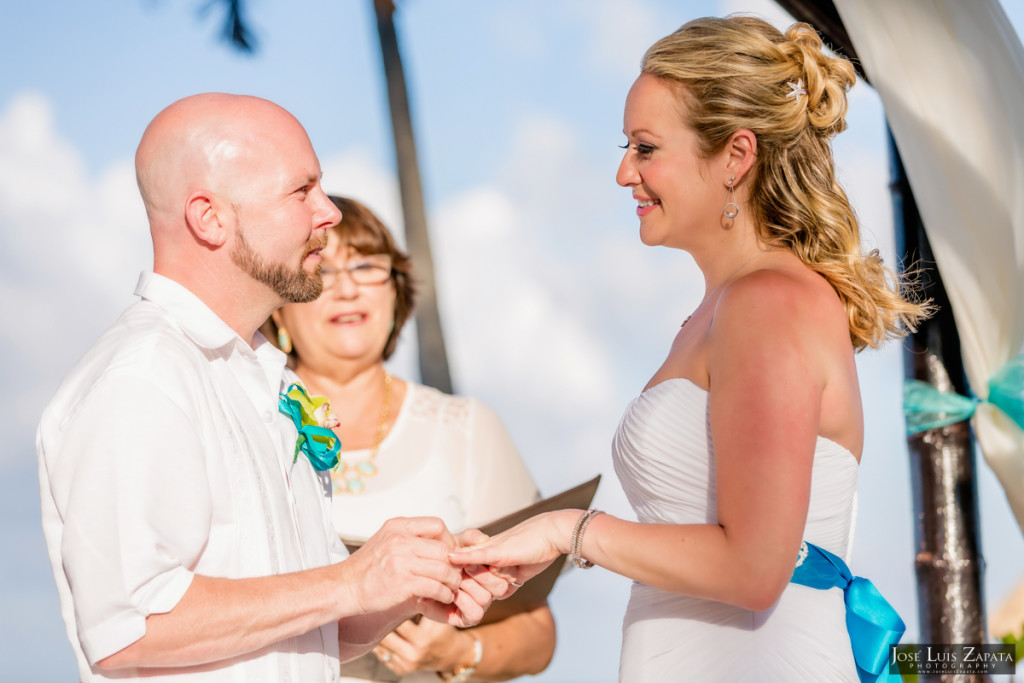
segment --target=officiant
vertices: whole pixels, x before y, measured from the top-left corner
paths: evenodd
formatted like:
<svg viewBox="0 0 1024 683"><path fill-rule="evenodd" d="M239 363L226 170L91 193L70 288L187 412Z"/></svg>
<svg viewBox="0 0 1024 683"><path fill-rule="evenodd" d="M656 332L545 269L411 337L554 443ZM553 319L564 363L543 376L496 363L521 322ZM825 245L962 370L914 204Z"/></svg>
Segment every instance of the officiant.
<svg viewBox="0 0 1024 683"><path fill-rule="evenodd" d="M412 313L416 295L412 264L382 222L365 206L350 198L330 197L342 213L341 222L332 228L322 264L323 294L311 303L289 304L276 311L263 333L289 355L289 364L312 394L328 396L341 422L334 430L341 440L340 464L332 474L334 527L345 541L364 541L388 519L399 516L437 516L453 531L480 526L532 503L538 498L537 488L497 415L480 400L447 394L391 375L383 364L394 352L402 329ZM554 652L555 626L549 607L545 605L466 631L424 620L406 622L384 638L373 651L379 662L364 660L342 665L343 680L400 680L406 683L437 681L500 681L545 670Z"/></svg>

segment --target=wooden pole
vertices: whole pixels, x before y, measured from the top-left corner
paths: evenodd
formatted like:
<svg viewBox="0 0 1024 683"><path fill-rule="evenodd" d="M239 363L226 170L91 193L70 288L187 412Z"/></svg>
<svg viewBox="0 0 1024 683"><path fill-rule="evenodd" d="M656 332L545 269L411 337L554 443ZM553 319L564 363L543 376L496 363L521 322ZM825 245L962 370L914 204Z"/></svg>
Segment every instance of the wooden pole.
<svg viewBox="0 0 1024 683"><path fill-rule="evenodd" d="M987 643L982 585L983 563L981 556L973 437L968 420L908 436L915 522L916 567L921 644ZM928 382L940 390L968 394L956 325L918 210L893 138L890 133L891 185L894 208L898 253L904 253L907 266L919 261L927 268L923 274L924 294L935 301L939 311L911 336L905 355L905 377ZM950 682L989 681L989 676L971 675L922 676L920 680L938 680Z"/></svg>
<svg viewBox="0 0 1024 683"><path fill-rule="evenodd" d="M453 391L436 292L433 264L407 90L393 17L395 8L392 0L373 0L387 87L405 226L406 244L412 259L417 287L417 302L415 317L418 339L420 374L423 383L448 393Z"/></svg>

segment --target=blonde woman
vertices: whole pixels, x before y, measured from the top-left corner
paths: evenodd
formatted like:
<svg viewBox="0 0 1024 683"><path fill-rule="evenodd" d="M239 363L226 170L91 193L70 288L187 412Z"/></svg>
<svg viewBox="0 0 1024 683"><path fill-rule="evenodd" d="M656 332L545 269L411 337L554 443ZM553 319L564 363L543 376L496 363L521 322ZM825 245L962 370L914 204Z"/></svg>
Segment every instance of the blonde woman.
<svg viewBox="0 0 1024 683"><path fill-rule="evenodd" d="M927 314L926 307L902 296L896 279L875 253L861 254L857 220L835 178L829 139L845 128L846 93L856 80L848 60L823 53L820 37L807 24L796 24L783 34L762 20L740 17L695 19L648 49L625 104L624 127L627 143L616 181L633 192L642 243L685 250L692 255L706 279L703 301L682 324L663 362L624 413L613 442L615 468L639 521L634 523L591 511L564 511L537 517L469 551L452 554L455 561L495 566L521 582L561 553L571 553L579 566L596 564L635 580L623 627L621 681L857 681L858 671L845 621L844 591L798 584L797 563L838 571L848 553L863 436L862 409L854 353L899 334ZM899 630L898 617L882 629Z"/></svg>

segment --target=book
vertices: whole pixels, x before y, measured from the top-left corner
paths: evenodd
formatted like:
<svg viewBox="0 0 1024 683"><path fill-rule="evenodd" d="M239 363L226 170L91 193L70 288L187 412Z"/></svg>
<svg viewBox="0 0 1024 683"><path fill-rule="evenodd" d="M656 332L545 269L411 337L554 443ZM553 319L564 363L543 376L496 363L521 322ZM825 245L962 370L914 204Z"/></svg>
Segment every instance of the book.
<svg viewBox="0 0 1024 683"><path fill-rule="evenodd" d="M485 614L480 625L497 622L517 613L533 609L545 603L549 594L565 565L567 555L562 555L542 572L528 581L507 599L494 601ZM601 479L600 474L588 481L532 504L479 528L490 537L506 530L535 515L556 510L573 508L586 509L590 506ZM370 652L360 658L342 664L342 675L346 676L383 681L398 681L398 677L388 669ZM342 539L351 554L355 552L362 546L362 541Z"/></svg>

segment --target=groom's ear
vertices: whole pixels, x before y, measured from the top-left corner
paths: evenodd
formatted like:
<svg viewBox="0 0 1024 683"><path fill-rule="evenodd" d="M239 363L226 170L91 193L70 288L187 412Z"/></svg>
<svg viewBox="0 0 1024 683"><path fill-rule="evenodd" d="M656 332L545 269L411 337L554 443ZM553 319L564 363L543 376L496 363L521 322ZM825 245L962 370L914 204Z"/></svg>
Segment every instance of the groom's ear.
<svg viewBox="0 0 1024 683"><path fill-rule="evenodd" d="M233 210L228 211L227 206L210 191L201 189L190 194L185 203L185 217L186 225L193 236L200 243L212 248L219 248L227 242L229 230L235 219Z"/></svg>

